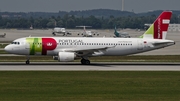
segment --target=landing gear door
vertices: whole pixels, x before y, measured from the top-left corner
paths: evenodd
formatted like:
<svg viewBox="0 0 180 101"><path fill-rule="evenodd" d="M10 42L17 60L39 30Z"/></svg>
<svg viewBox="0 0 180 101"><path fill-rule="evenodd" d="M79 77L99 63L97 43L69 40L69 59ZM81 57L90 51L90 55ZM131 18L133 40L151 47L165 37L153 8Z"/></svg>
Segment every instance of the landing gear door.
<svg viewBox="0 0 180 101"><path fill-rule="evenodd" d="M144 48L143 44L143 40L139 40L137 41L138 45L138 49L137 47L138 50L143 50L143 46Z"/></svg>

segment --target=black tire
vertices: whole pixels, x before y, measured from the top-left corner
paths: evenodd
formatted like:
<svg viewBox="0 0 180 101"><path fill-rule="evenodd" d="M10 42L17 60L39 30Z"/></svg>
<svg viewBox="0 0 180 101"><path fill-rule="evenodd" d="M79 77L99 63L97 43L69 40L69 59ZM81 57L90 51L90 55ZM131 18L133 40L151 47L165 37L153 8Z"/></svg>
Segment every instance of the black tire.
<svg viewBox="0 0 180 101"><path fill-rule="evenodd" d="M29 64L31 62L28 60L27 59L26 64Z"/></svg>
<svg viewBox="0 0 180 101"><path fill-rule="evenodd" d="M81 59L81 64L84 65L89 65L90 63L90 61L85 59Z"/></svg>
<svg viewBox="0 0 180 101"><path fill-rule="evenodd" d="M52 34L55 36L57 35L53 32Z"/></svg>
<svg viewBox="0 0 180 101"><path fill-rule="evenodd" d="M85 59L81 59L81 64L84 65L86 60Z"/></svg>
<svg viewBox="0 0 180 101"><path fill-rule="evenodd" d="M88 60L86 60L85 63L85 65L90 65L90 61Z"/></svg>

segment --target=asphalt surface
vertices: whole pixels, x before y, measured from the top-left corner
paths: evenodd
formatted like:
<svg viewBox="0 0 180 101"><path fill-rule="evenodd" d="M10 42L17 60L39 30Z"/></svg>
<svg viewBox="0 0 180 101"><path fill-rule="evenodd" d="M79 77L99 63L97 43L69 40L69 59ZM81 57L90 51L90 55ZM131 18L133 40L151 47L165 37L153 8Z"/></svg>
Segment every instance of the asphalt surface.
<svg viewBox="0 0 180 101"><path fill-rule="evenodd" d="M147 62L148 63L143 62L127 63L128 62L122 63L117 63L119 62L111 63L97 62L93 63L90 65L81 65L80 63L72 62L65 62L61 63L57 62L32 62L28 65L27 65L23 62L2 62L4 63L0 63L0 71L180 71L180 63L165 63Z"/></svg>

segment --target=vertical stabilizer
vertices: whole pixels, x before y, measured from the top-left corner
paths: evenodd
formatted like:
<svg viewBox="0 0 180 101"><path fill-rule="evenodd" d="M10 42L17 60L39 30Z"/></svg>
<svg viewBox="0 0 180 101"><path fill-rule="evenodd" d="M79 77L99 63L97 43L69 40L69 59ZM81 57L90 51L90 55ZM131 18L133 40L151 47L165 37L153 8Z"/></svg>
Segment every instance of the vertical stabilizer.
<svg viewBox="0 0 180 101"><path fill-rule="evenodd" d="M167 35L168 28L170 21L170 20L172 13L171 11L166 11L162 12L159 16L149 28L141 37L144 38L159 39L165 39L166 37L166 33Z"/></svg>
<svg viewBox="0 0 180 101"><path fill-rule="evenodd" d="M118 34L117 30L115 25L114 34L116 37L120 37L119 32Z"/></svg>

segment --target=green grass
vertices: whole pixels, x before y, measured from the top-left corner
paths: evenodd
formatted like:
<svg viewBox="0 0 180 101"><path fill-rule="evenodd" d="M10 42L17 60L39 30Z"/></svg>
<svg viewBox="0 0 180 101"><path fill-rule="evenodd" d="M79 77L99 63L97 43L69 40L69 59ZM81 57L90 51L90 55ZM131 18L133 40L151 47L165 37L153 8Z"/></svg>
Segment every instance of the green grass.
<svg viewBox="0 0 180 101"><path fill-rule="evenodd" d="M0 54L9 54L4 50L0 50Z"/></svg>
<svg viewBox="0 0 180 101"><path fill-rule="evenodd" d="M180 72L130 72L124 71L120 72L106 72L90 71L84 72L76 71L52 72L31 71L25 72L26 71L18 72L0 71L0 101L133 101L180 101Z"/></svg>
<svg viewBox="0 0 180 101"><path fill-rule="evenodd" d="M0 43L0 48L6 48L4 47L8 45L9 44L4 44Z"/></svg>
<svg viewBox="0 0 180 101"><path fill-rule="evenodd" d="M180 62L180 55L160 55L150 56L152 55L148 56L143 55L141 56L108 56L92 57L88 58L93 62ZM11 61L25 61L26 59L26 57L24 56L0 56L0 62ZM41 62L46 61L53 62L51 61L57 62L57 60L53 60L52 56L32 56L31 58L30 56L30 61L34 61ZM75 62L79 62L81 60L75 60Z"/></svg>

